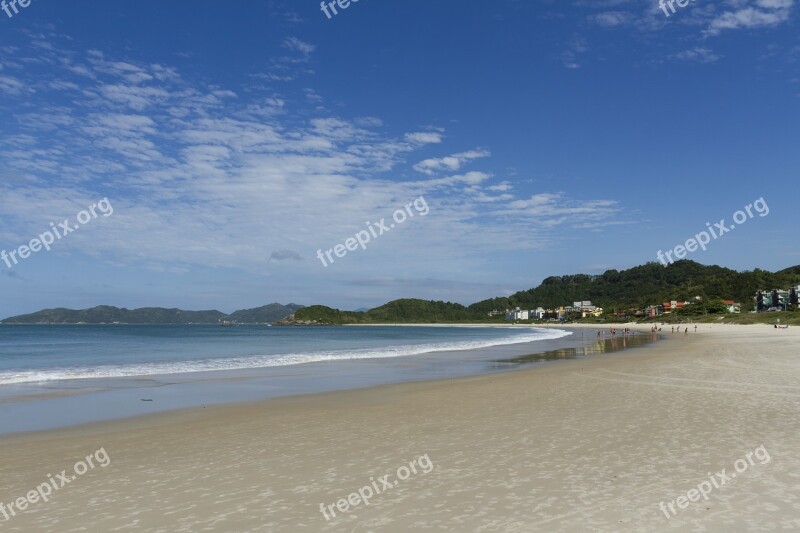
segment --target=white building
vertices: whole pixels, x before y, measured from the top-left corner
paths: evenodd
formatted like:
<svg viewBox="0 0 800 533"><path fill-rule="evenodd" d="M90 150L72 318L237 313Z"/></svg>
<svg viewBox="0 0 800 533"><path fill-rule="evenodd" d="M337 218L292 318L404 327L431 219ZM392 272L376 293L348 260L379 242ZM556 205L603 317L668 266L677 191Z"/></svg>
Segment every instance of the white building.
<svg viewBox="0 0 800 533"><path fill-rule="evenodd" d="M516 308L515 310L509 311L506 312L506 320L514 321L523 320L529 320L529 311L525 310L520 310L520 308Z"/></svg>

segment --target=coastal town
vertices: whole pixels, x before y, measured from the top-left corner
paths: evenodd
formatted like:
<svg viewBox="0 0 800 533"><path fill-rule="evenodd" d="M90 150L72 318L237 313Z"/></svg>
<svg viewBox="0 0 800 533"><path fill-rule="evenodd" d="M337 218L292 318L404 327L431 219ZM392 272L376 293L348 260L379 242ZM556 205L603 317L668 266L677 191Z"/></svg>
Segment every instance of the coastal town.
<svg viewBox="0 0 800 533"><path fill-rule="evenodd" d="M511 322L530 321L566 321L591 318L600 319L628 320L633 319L638 320L661 317L666 315L681 314L692 316L703 314L741 314L743 310L742 304L731 299L716 300L705 302L700 295L688 301L671 300L642 307L632 307L622 310L605 311L603 307L593 305L591 301L575 301L570 305L553 308L538 307L531 309L514 308L503 311L495 310L488 313L491 318L504 314L506 320ZM754 295L752 309L747 312L754 313L775 312L797 310L799 306L800 284L784 289L760 290Z"/></svg>

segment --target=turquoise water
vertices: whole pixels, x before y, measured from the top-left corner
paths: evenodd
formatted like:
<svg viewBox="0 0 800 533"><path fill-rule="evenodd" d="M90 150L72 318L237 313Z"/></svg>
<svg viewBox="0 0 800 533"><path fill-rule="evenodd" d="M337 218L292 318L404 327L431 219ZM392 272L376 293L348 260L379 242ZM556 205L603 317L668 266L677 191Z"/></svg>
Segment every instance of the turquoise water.
<svg viewBox="0 0 800 533"><path fill-rule="evenodd" d="M78 425L192 407L263 400L276 397L359 388L410 381L450 378L509 370L509 365L496 363L498 359L594 344L594 332L569 333L561 330L520 327L311 327L221 326L65 325L35 326L0 326L0 435Z"/></svg>
<svg viewBox="0 0 800 533"><path fill-rule="evenodd" d="M47 382L61 380L144 376L299 365L308 363L409 356L439 352L465 350L532 342L566 336L567 332L532 328L445 327L286 327L245 326L229 327L191 325L36 325L32 326L0 326L0 385Z"/></svg>

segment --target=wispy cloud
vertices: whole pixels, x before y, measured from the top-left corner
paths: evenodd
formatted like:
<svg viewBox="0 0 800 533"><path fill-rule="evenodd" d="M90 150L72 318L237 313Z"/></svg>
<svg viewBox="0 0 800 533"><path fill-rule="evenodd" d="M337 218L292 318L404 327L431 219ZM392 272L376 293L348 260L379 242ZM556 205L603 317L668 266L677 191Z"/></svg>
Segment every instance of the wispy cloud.
<svg viewBox="0 0 800 533"><path fill-rule="evenodd" d="M582 55L589 51L589 47L585 38L578 36L574 36L565 50L561 53L561 57L564 67L571 69L577 69L581 67L580 58Z"/></svg>
<svg viewBox="0 0 800 533"><path fill-rule="evenodd" d="M416 132L412 133L405 134L405 139L410 142L420 144L438 144L443 142L443 136L441 132Z"/></svg>
<svg viewBox="0 0 800 533"><path fill-rule="evenodd" d="M107 57L103 54L66 52L61 43L31 57L49 67L47 73L15 73L21 86L31 88L31 93L10 95L0 103L7 119L0 127L7 144L0 157L7 173L20 178L0 181L5 211L0 240L17 246L20 236L34 236L55 222L107 196L114 205L115 215L61 242L52 254L85 253L113 264L131 264L158 271L184 272L197 266L233 268L250 272L301 276L316 272L314 262L302 260L363 228L365 221L376 221L423 194L432 208L429 216L392 233L347 266L349 275L367 277L378 268L390 273L395 264L406 264L406 275L446 275L454 266L483 261L484 253L545 247L559 226L618 219L620 210L612 200L578 200L558 192L520 199L508 182L496 181L493 172L466 168L480 158L491 166L490 150L476 149L421 161L417 151L444 144L445 131L438 128L388 134L380 117L339 117L317 107L322 96L309 87L298 102L274 91L200 84L187 81L175 67ZM314 47L299 40L286 40L286 48L308 59ZM427 259L423 266L403 260L411 253ZM422 173L425 179L402 179L414 169Z"/></svg>
<svg viewBox="0 0 800 533"><path fill-rule="evenodd" d="M696 47L675 54L670 57L677 59L690 61L694 61L702 63L712 63L719 60L720 56L708 48L702 47Z"/></svg>
<svg viewBox="0 0 800 533"><path fill-rule="evenodd" d="M766 28L773 27L786 22L790 19L791 9L794 5L794 0L755 0L755 2L734 2L735 9L727 10L713 18L709 24L706 33L713 36L725 31L740 29Z"/></svg>
<svg viewBox="0 0 800 533"><path fill-rule="evenodd" d="M302 61L308 61L316 48L315 46L296 37L287 37L283 43L283 47L294 52L298 52L300 56L297 60Z"/></svg>
<svg viewBox="0 0 800 533"><path fill-rule="evenodd" d="M486 150L470 150L472 151L463 152L440 158L432 158L424 160L414 165L414 169L418 171L429 175L433 175L440 172L451 172L460 170L462 166L476 159L488 157L492 154Z"/></svg>

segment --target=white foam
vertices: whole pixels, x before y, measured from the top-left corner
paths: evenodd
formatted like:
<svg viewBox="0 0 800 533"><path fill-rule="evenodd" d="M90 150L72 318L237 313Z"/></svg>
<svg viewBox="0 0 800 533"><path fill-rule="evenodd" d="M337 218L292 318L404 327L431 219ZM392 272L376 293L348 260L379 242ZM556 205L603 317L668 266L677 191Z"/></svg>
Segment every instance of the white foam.
<svg viewBox="0 0 800 533"><path fill-rule="evenodd" d="M177 374L181 373L247 369L294 365L310 363L363 359L401 357L448 351L468 350L556 339L573 334L567 331L552 329L534 329L529 333L502 338L440 343L434 343L365 349L295 353L276 355L258 355L156 363L149 363L137 365L104 365L93 367L58 368L20 371L0 372L0 385L43 382L76 379L90 379Z"/></svg>

